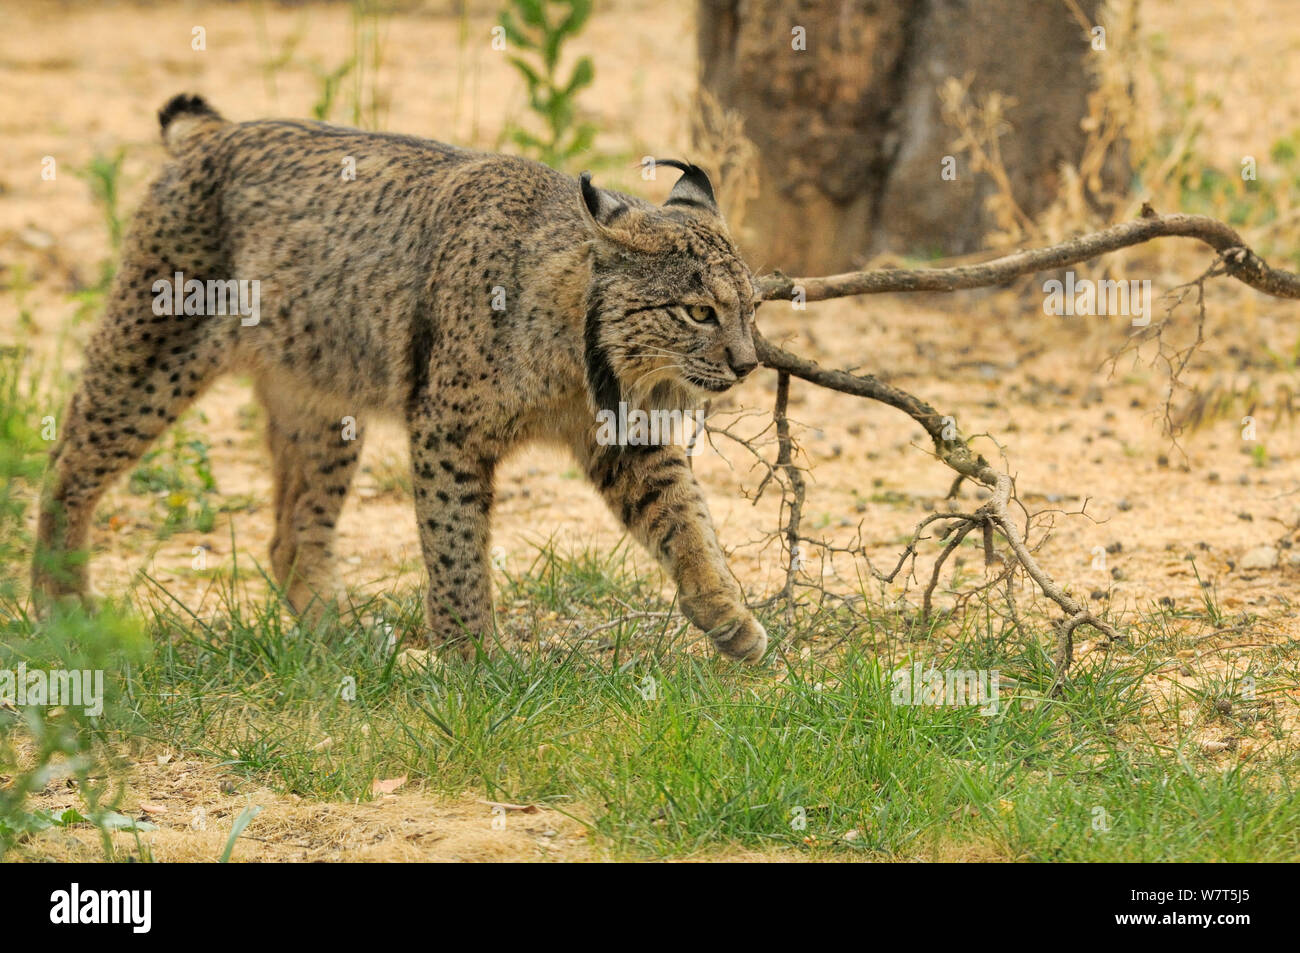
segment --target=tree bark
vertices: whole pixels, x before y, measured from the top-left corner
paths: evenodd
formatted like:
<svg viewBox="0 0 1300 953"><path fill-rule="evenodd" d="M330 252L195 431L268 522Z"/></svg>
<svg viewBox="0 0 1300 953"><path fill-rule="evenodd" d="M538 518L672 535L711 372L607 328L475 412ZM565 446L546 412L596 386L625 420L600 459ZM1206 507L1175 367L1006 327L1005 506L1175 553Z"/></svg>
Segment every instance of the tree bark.
<svg viewBox="0 0 1300 953"><path fill-rule="evenodd" d="M803 274L851 270L879 251L952 255L978 250L992 222L984 201L993 185L956 158L956 179L941 179L944 157L951 154L956 133L943 121L938 91L947 78L971 76L973 98L996 91L1015 100L1007 115L1015 129L999 141L1017 203L1031 216L1055 196L1061 162L1078 162L1086 137L1080 126L1094 79L1086 58L1108 54L1092 50L1082 24L1061 0L699 0L698 36L700 89L743 116L746 134L758 148L759 195L748 203L739 234L752 262ZM1077 0L1081 13L1093 23L1101 0Z"/></svg>

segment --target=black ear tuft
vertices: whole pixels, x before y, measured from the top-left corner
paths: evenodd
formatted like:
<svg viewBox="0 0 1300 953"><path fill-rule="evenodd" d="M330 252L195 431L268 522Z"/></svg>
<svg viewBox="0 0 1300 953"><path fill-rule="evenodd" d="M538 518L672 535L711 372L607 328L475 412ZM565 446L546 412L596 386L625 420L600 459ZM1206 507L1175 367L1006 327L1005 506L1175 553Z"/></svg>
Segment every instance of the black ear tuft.
<svg viewBox="0 0 1300 953"><path fill-rule="evenodd" d="M655 159L656 165L664 165L680 170L683 174L673 188L664 206L676 205L693 206L718 215L718 208L711 183L705 171L696 165L672 159Z"/></svg>
<svg viewBox="0 0 1300 953"><path fill-rule="evenodd" d="M580 174L580 185L583 202L592 219L600 226L607 226L629 209L615 195L592 185L590 172L585 171Z"/></svg>

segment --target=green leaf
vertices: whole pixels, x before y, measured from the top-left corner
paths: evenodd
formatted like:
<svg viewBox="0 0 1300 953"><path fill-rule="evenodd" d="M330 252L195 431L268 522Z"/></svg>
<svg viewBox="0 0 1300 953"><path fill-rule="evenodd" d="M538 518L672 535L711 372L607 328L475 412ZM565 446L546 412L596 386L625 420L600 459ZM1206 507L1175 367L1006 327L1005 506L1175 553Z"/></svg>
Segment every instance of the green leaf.
<svg viewBox="0 0 1300 953"><path fill-rule="evenodd" d="M524 130L516 128L511 130L510 137L518 146L525 150L537 150L543 148L544 144L540 139Z"/></svg>
<svg viewBox="0 0 1300 953"><path fill-rule="evenodd" d="M538 87L542 85L543 80L532 66L518 56L511 56L509 59L510 63L523 75L528 85L531 92L535 91Z"/></svg>
<svg viewBox="0 0 1300 953"><path fill-rule="evenodd" d="M557 32L569 35L578 33L585 24L591 13L593 5L591 0L570 0L571 11L559 27Z"/></svg>
<svg viewBox="0 0 1300 953"><path fill-rule="evenodd" d="M26 834L34 833L48 829L56 823L48 811L42 809L30 813L18 815L18 826L8 828L15 833Z"/></svg>
<svg viewBox="0 0 1300 953"><path fill-rule="evenodd" d="M572 156L588 151L592 146L597 130L596 125L585 123L577 128L572 142L566 150L567 156Z"/></svg>
<svg viewBox="0 0 1300 953"><path fill-rule="evenodd" d="M564 91L564 95L571 96L581 89L591 84L594 78L594 66L590 58L584 56L576 64L572 75Z"/></svg>
<svg viewBox="0 0 1300 953"><path fill-rule="evenodd" d="M74 808L69 808L62 813L58 818L53 820L53 823L61 827L67 827L79 823L90 823L90 821Z"/></svg>
<svg viewBox="0 0 1300 953"><path fill-rule="evenodd" d="M264 809L260 806L249 806L244 809L236 819L233 826L220 859L218 863L228 863L231 856L237 839L256 816Z"/></svg>
<svg viewBox="0 0 1300 953"><path fill-rule="evenodd" d="M514 6L525 22L535 27L546 28L546 22L543 4L543 0L512 0Z"/></svg>
<svg viewBox="0 0 1300 953"><path fill-rule="evenodd" d="M108 811L95 817L92 821L97 826L105 830L112 830L136 832L147 832L157 830L157 826L147 821L138 821L118 812Z"/></svg>
<svg viewBox="0 0 1300 953"><path fill-rule="evenodd" d="M559 57L559 48L564 38L563 34L557 33L549 33L545 36L542 53L548 73L553 74Z"/></svg>
<svg viewBox="0 0 1300 953"><path fill-rule="evenodd" d="M508 11L502 14L500 23L508 40L517 46L524 49L537 49L536 43L520 29Z"/></svg>

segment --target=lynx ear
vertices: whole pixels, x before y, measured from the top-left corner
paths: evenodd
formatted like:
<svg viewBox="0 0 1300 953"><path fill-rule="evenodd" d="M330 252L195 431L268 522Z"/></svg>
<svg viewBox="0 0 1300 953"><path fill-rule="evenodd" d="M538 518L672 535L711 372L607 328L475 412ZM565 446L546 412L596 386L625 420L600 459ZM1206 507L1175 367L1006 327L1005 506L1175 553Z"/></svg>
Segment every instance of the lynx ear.
<svg viewBox="0 0 1300 953"><path fill-rule="evenodd" d="M604 233L616 220L629 211L629 207L615 195L592 185L590 172L585 171L580 174L580 186L585 216L599 233Z"/></svg>
<svg viewBox="0 0 1300 953"><path fill-rule="evenodd" d="M674 186L664 204L668 206L678 205L698 208L716 215L720 214L709 178L703 169L695 165L672 159L655 159L656 165L665 165L679 170L684 173Z"/></svg>

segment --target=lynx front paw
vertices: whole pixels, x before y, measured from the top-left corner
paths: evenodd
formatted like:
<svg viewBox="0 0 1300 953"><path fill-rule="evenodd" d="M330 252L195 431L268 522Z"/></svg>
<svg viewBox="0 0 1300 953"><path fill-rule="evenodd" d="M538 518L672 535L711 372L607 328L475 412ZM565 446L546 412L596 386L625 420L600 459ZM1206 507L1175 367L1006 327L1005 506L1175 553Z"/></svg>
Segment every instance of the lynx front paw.
<svg viewBox="0 0 1300 953"><path fill-rule="evenodd" d="M478 651L478 646L475 640L464 634L451 638L435 639L434 646L444 657L458 656L465 661L472 662L476 660Z"/></svg>
<svg viewBox="0 0 1300 953"><path fill-rule="evenodd" d="M326 574L317 579L310 579L295 573L285 594L286 599L295 612L308 626L317 627L330 617L338 614L341 606L346 605L347 597L346 590L339 578L332 574Z"/></svg>
<svg viewBox="0 0 1300 953"><path fill-rule="evenodd" d="M766 651L768 640L765 629L752 615L746 614L745 616L721 626L709 633L720 652L730 658L752 664L759 662Z"/></svg>
<svg viewBox="0 0 1300 953"><path fill-rule="evenodd" d="M489 647L487 641L475 637L466 630L450 620L441 617L431 618L426 617L427 628L412 634L407 643L408 647L423 649L448 661L457 657L468 662L475 661L480 650L486 651Z"/></svg>
<svg viewBox="0 0 1300 953"><path fill-rule="evenodd" d="M406 674L416 675L431 671L437 672L446 666L443 659L428 649L415 647L402 648L395 661L395 667Z"/></svg>

